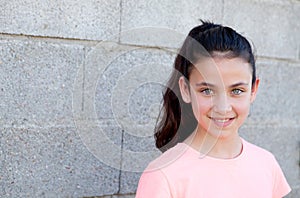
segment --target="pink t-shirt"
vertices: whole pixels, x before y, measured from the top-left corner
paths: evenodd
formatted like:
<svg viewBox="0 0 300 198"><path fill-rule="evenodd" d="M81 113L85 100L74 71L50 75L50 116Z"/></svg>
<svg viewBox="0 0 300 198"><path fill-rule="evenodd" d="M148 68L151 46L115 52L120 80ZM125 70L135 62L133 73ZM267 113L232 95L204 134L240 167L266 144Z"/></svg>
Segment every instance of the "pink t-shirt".
<svg viewBox="0 0 300 198"><path fill-rule="evenodd" d="M250 143L242 139L243 143L243 151L239 156L233 159L218 159L207 156L201 157L199 152L183 143L179 143L174 147L165 152L158 158L149 164L147 168L143 173L140 179L136 195L136 198L213 198L281 198L289 193L291 189L287 182L281 169L273 155L269 152Z"/></svg>

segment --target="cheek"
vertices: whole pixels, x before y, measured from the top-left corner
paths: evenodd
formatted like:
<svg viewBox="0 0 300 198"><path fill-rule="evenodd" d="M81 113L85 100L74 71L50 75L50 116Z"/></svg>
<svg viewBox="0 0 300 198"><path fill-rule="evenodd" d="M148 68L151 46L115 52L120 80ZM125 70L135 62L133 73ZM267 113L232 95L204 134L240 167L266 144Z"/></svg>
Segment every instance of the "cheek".
<svg viewBox="0 0 300 198"><path fill-rule="evenodd" d="M206 113L212 108L213 104L212 100L211 98L207 98L196 96L192 96L192 106L194 113L195 117L197 117L197 115L201 114Z"/></svg>
<svg viewBox="0 0 300 198"><path fill-rule="evenodd" d="M247 100L240 100L239 102L239 100L235 102L233 108L236 112L237 113L241 115L245 114L248 115L251 103Z"/></svg>

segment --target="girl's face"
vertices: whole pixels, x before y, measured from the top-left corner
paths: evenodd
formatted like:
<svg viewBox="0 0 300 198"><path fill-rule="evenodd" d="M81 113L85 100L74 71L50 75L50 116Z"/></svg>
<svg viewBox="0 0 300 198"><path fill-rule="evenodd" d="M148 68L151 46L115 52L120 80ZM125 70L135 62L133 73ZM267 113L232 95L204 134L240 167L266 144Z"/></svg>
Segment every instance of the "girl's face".
<svg viewBox="0 0 300 198"><path fill-rule="evenodd" d="M232 136L237 135L238 130L248 116L251 103L254 101L257 91L259 80L257 80L253 86L252 83L252 73L250 65L241 58L233 58L218 57L214 58L206 58L197 63L195 68L191 71L189 79L189 86L187 86L183 77L180 77L179 84L183 100L187 103L191 103L194 115L198 122L198 130L216 138L226 138Z"/></svg>

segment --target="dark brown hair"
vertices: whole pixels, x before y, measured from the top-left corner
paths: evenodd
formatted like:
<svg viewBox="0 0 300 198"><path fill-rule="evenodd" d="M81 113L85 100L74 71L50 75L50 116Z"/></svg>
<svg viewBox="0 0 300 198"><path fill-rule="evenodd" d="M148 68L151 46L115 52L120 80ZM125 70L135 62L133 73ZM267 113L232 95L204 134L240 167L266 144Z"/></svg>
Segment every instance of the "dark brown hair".
<svg viewBox="0 0 300 198"><path fill-rule="evenodd" d="M215 52L228 52L226 56L230 58L237 57L241 57L251 65L252 73L252 84L254 84L256 80L256 72L255 61L251 46L247 39L232 29L232 28L209 22L201 21L202 24L192 29L185 40L175 59L174 68L170 78L166 86L163 96L163 106L160 113L160 119L155 128L155 132L154 136L156 141L156 147L160 149L163 152L170 148L183 141L193 132L197 125L197 121L193 114L191 104L184 102L181 97L178 82L180 77L184 76L187 81L194 64L203 56L213 56Z"/></svg>

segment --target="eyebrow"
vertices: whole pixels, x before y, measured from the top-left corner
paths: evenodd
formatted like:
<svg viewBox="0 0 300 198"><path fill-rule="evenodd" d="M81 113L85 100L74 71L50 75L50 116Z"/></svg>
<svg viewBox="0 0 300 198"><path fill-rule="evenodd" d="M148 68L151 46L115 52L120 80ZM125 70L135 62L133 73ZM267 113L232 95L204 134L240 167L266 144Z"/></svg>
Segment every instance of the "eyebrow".
<svg viewBox="0 0 300 198"><path fill-rule="evenodd" d="M196 86L204 86L211 87L215 87L215 85L205 82L200 82L202 83L196 83Z"/></svg>
<svg viewBox="0 0 300 198"><path fill-rule="evenodd" d="M242 82L238 82L238 83L233 84L228 87L231 88L241 86L247 86L250 84ZM200 82L202 83L196 83L196 86L203 86L212 87L216 87L216 86L210 83L204 82Z"/></svg>
<svg viewBox="0 0 300 198"><path fill-rule="evenodd" d="M242 86L248 86L249 84L248 83L240 82L238 83L236 83L228 87L230 87L230 88Z"/></svg>

